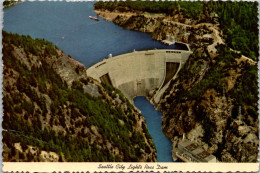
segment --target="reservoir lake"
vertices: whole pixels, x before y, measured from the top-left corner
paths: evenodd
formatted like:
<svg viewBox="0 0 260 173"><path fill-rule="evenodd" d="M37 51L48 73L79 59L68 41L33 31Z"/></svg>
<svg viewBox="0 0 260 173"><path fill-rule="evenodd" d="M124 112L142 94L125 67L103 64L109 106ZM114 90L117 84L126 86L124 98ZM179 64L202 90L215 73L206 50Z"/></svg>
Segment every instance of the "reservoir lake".
<svg viewBox="0 0 260 173"><path fill-rule="evenodd" d="M31 2L27 1L8 8L4 10L4 25L3 29L9 32L21 34L25 35L29 35L33 38L43 38L54 43L56 45L67 54L84 64L87 68L108 57L109 54L116 55L134 51L132 50L144 50L157 48L176 49L176 45L167 46L157 41L154 41L149 34L135 31L126 30L112 23L99 18L100 21L91 20L88 16L92 16L96 17L96 13L93 10L93 2L53 2L45 1L41 2L37 1ZM171 151L171 141L162 134L161 127L161 113L155 110L152 104L151 104L143 97L136 97L134 100L136 107L142 111L142 114L146 120L149 132L151 135L156 146L158 162L172 162Z"/></svg>

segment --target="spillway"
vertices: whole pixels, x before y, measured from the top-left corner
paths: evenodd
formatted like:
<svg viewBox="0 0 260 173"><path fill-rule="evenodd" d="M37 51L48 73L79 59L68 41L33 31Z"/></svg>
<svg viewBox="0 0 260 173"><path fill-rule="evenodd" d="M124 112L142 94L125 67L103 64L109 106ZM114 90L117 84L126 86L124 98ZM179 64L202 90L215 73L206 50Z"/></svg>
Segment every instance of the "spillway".
<svg viewBox="0 0 260 173"><path fill-rule="evenodd" d="M101 82L107 83L121 90L124 95L131 100L137 96L147 96L154 97L154 101L158 102L161 94L167 87L171 79L175 77L186 61L191 53L190 49L186 50L160 49L156 50L135 51L128 53L105 59L87 69L87 75Z"/></svg>

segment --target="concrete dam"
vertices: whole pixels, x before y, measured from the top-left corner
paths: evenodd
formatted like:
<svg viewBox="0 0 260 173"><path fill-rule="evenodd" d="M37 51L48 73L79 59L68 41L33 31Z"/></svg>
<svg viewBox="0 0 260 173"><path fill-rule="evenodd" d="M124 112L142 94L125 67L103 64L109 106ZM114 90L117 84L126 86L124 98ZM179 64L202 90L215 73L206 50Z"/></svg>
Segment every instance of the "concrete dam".
<svg viewBox="0 0 260 173"><path fill-rule="evenodd" d="M190 50L187 44L187 50L163 49L159 49L140 51L135 51L106 59L94 65L87 69L87 75L101 82L109 84L117 88L130 100L137 96L149 96L153 98L154 103L158 103L162 93L165 91L170 82L170 80L174 78L182 67L192 52Z"/></svg>

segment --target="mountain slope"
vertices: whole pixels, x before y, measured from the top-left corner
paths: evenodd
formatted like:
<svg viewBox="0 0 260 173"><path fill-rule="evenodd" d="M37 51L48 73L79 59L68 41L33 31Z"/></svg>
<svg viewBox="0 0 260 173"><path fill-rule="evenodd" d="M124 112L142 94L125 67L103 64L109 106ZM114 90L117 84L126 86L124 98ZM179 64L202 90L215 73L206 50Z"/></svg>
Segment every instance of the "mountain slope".
<svg viewBox="0 0 260 173"><path fill-rule="evenodd" d="M257 63L253 60L258 60L258 35L256 11L257 3L249 2L198 2L194 3L188 2L157 2L150 2L150 6L140 1L131 2L127 1L125 2L99 2L95 5L97 14L125 28L145 32L150 32L154 40L162 40L166 38L166 35L174 36L176 41L184 42L189 44L193 52L180 72L175 80L173 80L164 94L157 108L163 113L162 127L165 135L171 139L173 143L173 147L177 146L178 142L184 137L199 144L210 153L214 154L220 162L256 162L258 157L259 134L258 125L259 121L258 116L258 108Z"/></svg>
<svg viewBox="0 0 260 173"><path fill-rule="evenodd" d="M3 155L4 161L156 161L156 151L152 140L148 132L144 119L141 115L119 91L107 85L98 82L88 77L84 66L67 55L60 50L51 43L41 39L33 39L29 36L21 36L17 34L11 34L3 31L3 60L4 64L3 91L3 103L4 107L3 126L3 140L4 150Z"/></svg>

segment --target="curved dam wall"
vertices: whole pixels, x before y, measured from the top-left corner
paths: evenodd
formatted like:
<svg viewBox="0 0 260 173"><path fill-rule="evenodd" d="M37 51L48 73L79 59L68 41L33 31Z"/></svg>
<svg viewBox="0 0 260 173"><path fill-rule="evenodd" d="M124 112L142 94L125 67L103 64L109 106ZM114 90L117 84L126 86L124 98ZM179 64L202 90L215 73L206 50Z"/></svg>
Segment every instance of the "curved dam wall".
<svg viewBox="0 0 260 173"><path fill-rule="evenodd" d="M192 52L188 50L159 49L161 50L156 50L136 51L129 53L124 54L106 59L98 63L87 69L87 75L101 82L107 83L121 90L124 95L131 100L137 96L154 96L159 94L161 89L167 87L171 79L175 76L186 61ZM159 99L158 95L156 98Z"/></svg>

